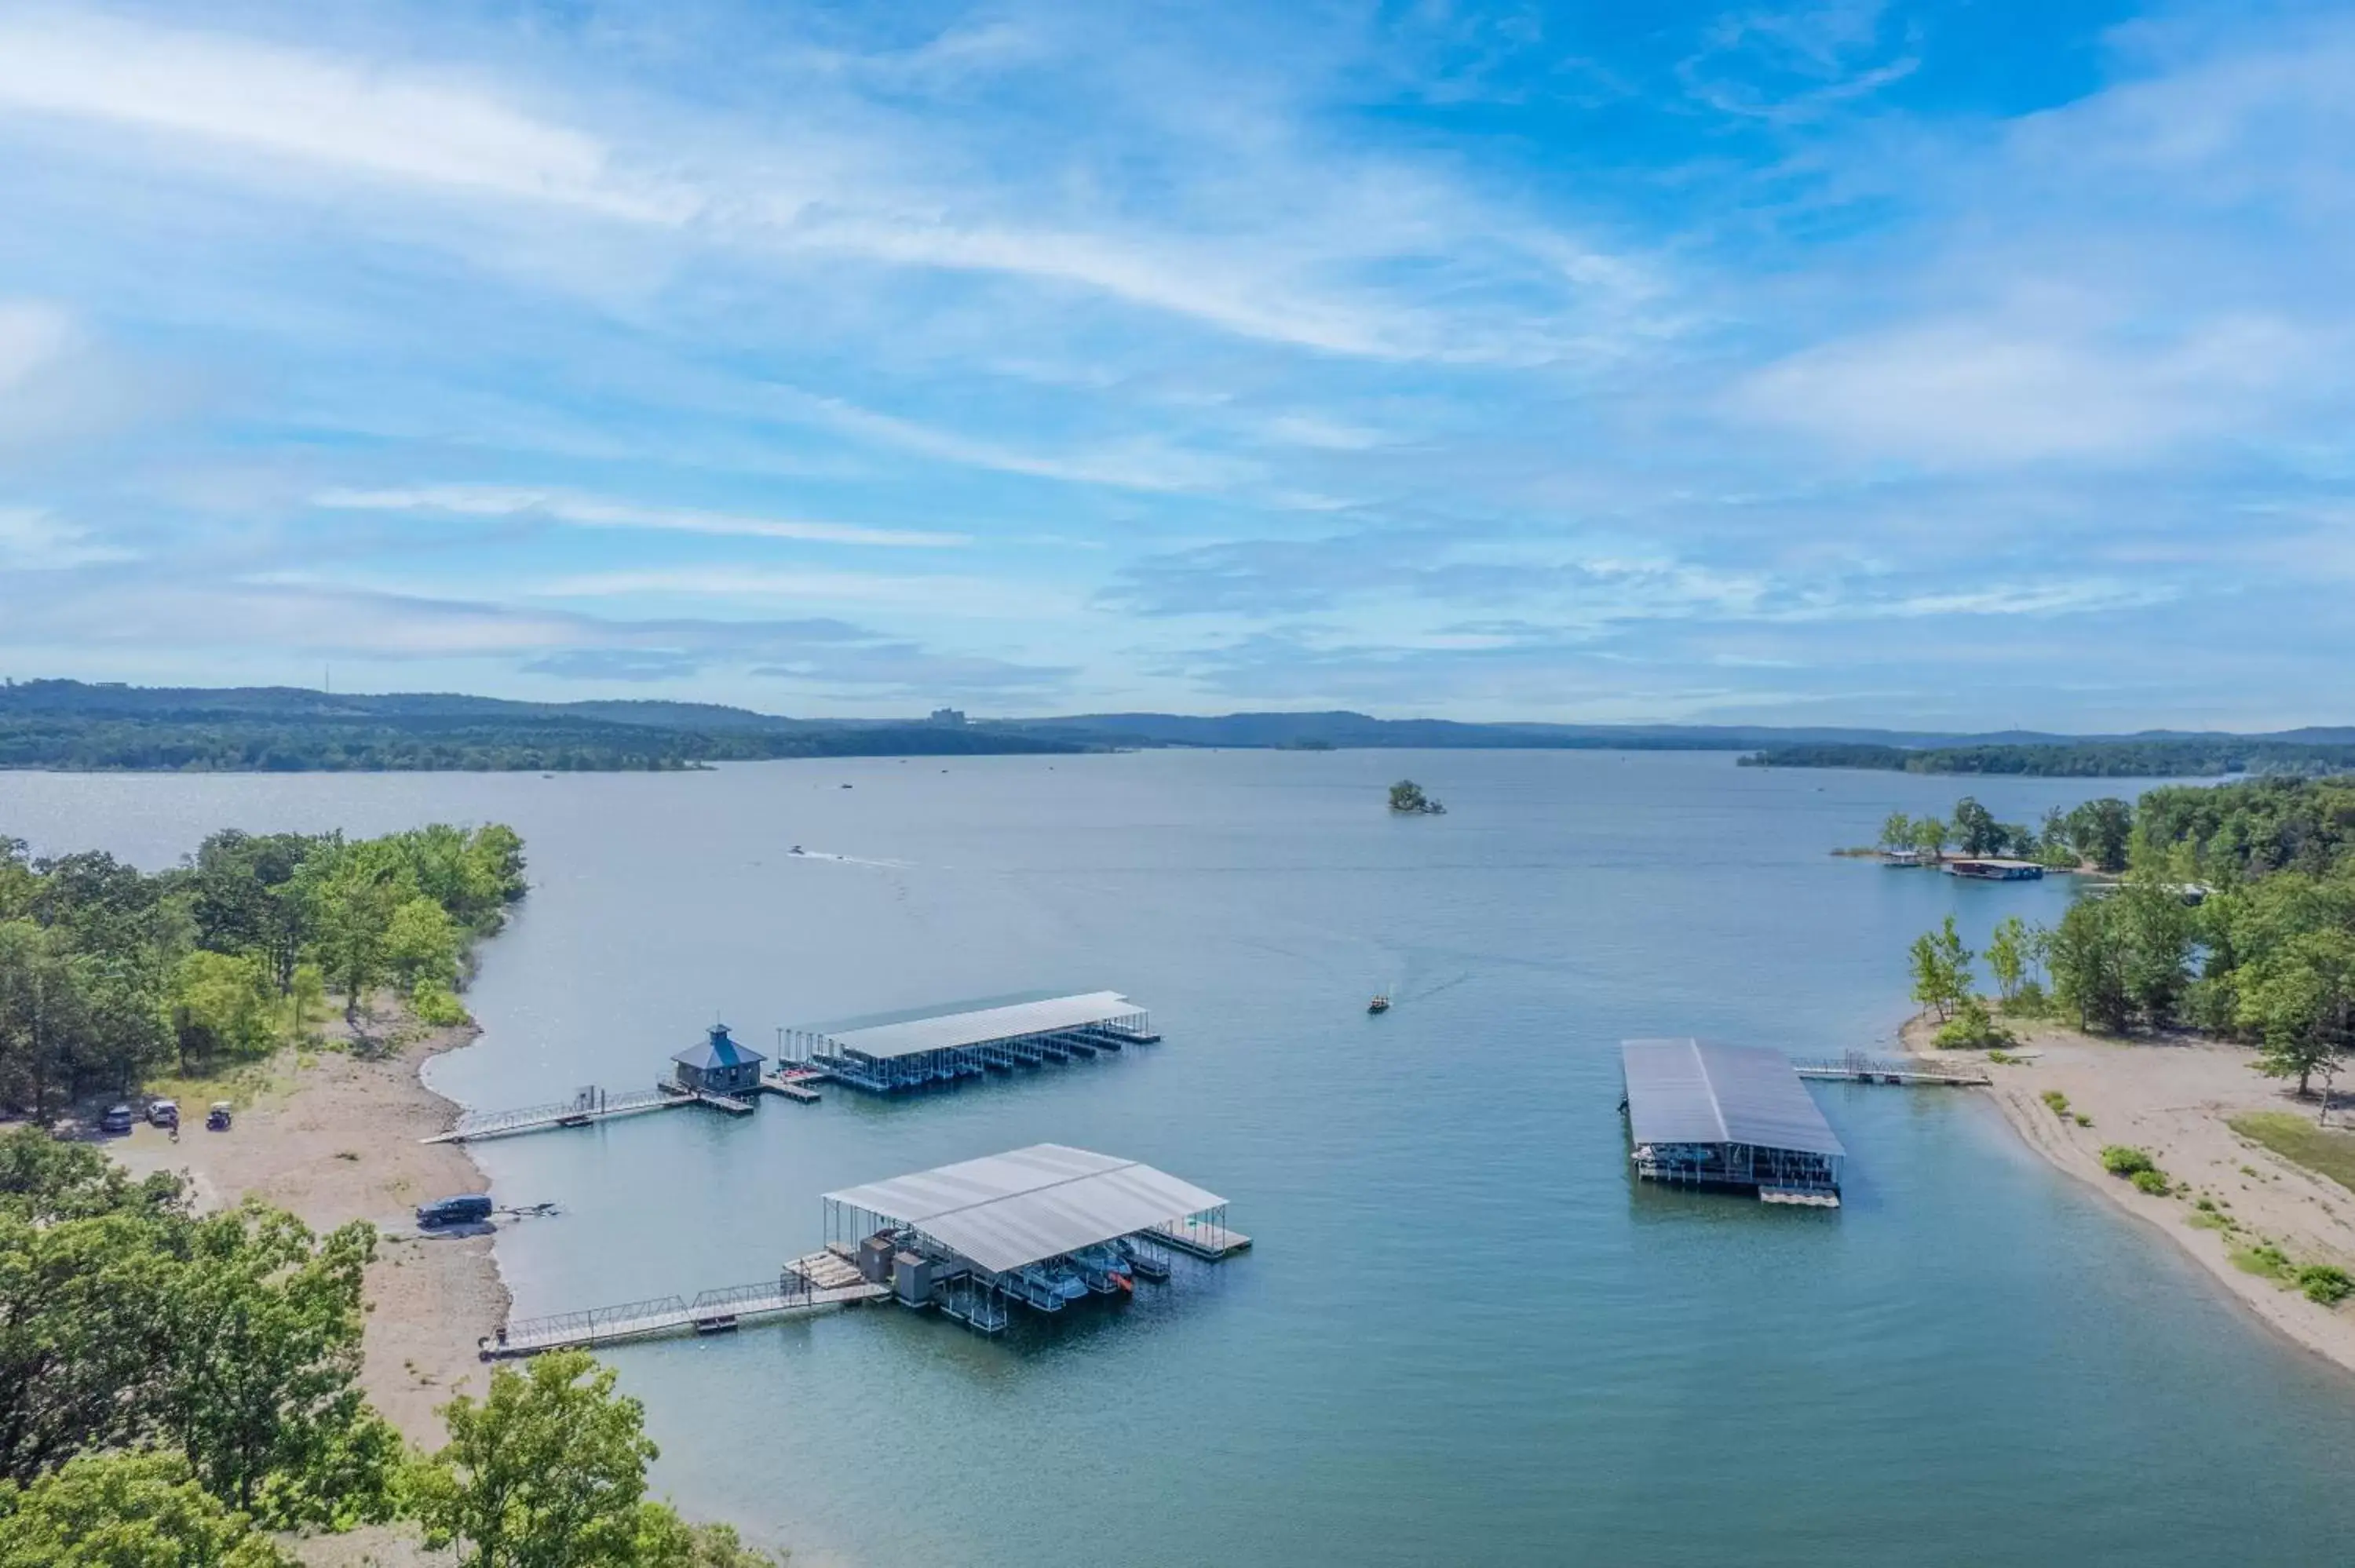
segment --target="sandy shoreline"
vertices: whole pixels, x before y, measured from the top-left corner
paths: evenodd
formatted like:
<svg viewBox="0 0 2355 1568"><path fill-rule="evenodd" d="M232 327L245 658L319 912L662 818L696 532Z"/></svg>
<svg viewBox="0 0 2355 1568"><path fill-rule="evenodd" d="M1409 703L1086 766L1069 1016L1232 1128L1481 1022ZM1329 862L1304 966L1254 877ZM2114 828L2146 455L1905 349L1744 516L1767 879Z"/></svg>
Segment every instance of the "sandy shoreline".
<svg viewBox="0 0 2355 1568"><path fill-rule="evenodd" d="M477 1029L393 1027L389 1020L371 1027L401 1044L381 1054L346 1050L287 1052L272 1065L270 1085L239 1113L227 1134L203 1130L203 1102L183 1101L187 1125L176 1145L160 1130L144 1126L109 1145L110 1153L133 1171L186 1171L204 1207L223 1206L250 1196L286 1209L320 1232L358 1218L374 1222L381 1234L378 1261L368 1270L362 1382L370 1402L412 1443L437 1447L446 1436L433 1410L458 1391L481 1394L488 1380L475 1346L504 1321L510 1299L498 1274L489 1234L419 1240L413 1223L414 1205L433 1197L487 1190L486 1179L459 1145L423 1145L417 1140L448 1127L456 1107L422 1085L421 1068L432 1056L472 1042Z"/></svg>
<svg viewBox="0 0 2355 1568"><path fill-rule="evenodd" d="M2311 1120L2315 1106L2291 1098L2286 1085L2253 1072L2250 1047L2190 1038L2126 1043L2091 1037L2065 1029L2014 1026L2025 1063L1987 1063L1996 1106L2031 1150L2159 1232L2198 1261L2263 1322L2295 1343L2355 1372L2355 1300L2332 1308L2235 1264L2233 1252L2270 1240L2300 1264L2327 1263L2355 1271L2355 1193L2241 1137L2225 1118L2245 1111L2293 1112ZM2101 1169L2100 1150L2114 1143L2145 1149L2178 1186L2178 1195L2148 1195ZM1929 1044L1931 1027L1917 1019L1900 1034L1906 1050L1946 1061L1984 1062L1980 1053L1940 1052ZM2203 1196L2238 1226L2231 1231L2193 1224ZM2041 1097L2051 1090L2066 1096L2071 1115L2059 1115Z"/></svg>

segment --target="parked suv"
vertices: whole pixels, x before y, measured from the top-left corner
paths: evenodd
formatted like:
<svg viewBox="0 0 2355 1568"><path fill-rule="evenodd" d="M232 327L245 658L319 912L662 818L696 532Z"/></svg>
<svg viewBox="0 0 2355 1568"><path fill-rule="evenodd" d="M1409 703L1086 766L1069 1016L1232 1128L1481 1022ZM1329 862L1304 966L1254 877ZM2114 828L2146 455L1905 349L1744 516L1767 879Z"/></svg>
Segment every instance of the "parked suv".
<svg viewBox="0 0 2355 1568"><path fill-rule="evenodd" d="M111 1134L126 1134L132 1130L135 1118L132 1107L127 1104L117 1104L111 1107L102 1114L100 1123L101 1131Z"/></svg>
<svg viewBox="0 0 2355 1568"><path fill-rule="evenodd" d="M168 1098L159 1098L151 1102L148 1108L148 1119L151 1125L161 1128L176 1128L179 1123L179 1112L176 1102Z"/></svg>

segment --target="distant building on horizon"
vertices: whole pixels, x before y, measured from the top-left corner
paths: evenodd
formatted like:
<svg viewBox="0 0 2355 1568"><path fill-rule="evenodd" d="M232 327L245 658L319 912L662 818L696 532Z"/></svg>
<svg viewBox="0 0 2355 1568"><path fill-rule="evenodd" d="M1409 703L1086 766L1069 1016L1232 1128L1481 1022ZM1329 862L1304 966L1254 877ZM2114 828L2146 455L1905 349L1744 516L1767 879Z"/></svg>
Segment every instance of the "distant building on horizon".
<svg viewBox="0 0 2355 1568"><path fill-rule="evenodd" d="M932 711L928 722L935 726L963 726L968 722L966 714L962 710L950 707L941 707Z"/></svg>

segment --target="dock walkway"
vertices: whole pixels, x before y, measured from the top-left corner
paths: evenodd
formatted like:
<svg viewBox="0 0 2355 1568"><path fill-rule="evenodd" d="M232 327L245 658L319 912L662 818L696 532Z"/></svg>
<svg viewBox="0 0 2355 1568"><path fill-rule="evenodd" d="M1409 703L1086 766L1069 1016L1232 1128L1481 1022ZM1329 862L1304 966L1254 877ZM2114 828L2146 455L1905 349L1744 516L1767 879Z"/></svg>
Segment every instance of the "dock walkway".
<svg viewBox="0 0 2355 1568"><path fill-rule="evenodd" d="M1839 1058L1794 1060L1793 1065L1800 1078L1916 1086L1988 1086L1993 1079L1982 1069L1958 1064L1951 1066L1917 1058L1881 1058L1852 1051Z"/></svg>
<svg viewBox="0 0 2355 1568"><path fill-rule="evenodd" d="M748 1323L812 1313L855 1303L884 1299L891 1293L887 1287L866 1282L853 1266L828 1252L792 1260L775 1280L705 1291L689 1300L677 1295L517 1321L479 1346L483 1360L514 1359L561 1349L584 1349L686 1333L707 1334L730 1331Z"/></svg>
<svg viewBox="0 0 2355 1568"><path fill-rule="evenodd" d="M571 1100L498 1111L471 1111L462 1114L450 1130L421 1139L425 1144L463 1142L562 1128L578 1127L699 1103L732 1115L748 1115L754 1109L749 1100L665 1084L647 1090L613 1094L595 1087L581 1090Z"/></svg>

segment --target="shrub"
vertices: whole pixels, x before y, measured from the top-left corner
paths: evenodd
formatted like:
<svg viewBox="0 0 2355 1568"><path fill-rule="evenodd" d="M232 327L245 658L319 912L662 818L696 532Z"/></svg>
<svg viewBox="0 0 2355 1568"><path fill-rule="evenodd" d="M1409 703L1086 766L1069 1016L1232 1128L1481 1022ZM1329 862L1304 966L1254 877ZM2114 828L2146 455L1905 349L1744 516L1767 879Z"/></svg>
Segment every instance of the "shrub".
<svg viewBox="0 0 2355 1568"><path fill-rule="evenodd" d="M2156 1169L2146 1169L2134 1171L2130 1178L2132 1184L2139 1191L2150 1195L2164 1196L2170 1192L2170 1184L2164 1173Z"/></svg>
<svg viewBox="0 0 2355 1568"><path fill-rule="evenodd" d="M2024 980L2013 995L2001 1002L2000 1011L2008 1016L2040 1019L2050 1015L2052 1010L2051 999L2041 983L2033 980Z"/></svg>
<svg viewBox="0 0 2355 1568"><path fill-rule="evenodd" d="M2298 1269L2296 1283L2309 1299L2327 1306L2335 1306L2355 1292L2355 1277L2337 1266L2326 1265L2311 1265Z"/></svg>
<svg viewBox="0 0 2355 1568"><path fill-rule="evenodd" d="M416 985L411 996L411 1009L415 1017L423 1023L437 1026L453 1026L470 1022L470 1015L447 986L437 981L426 980Z"/></svg>
<svg viewBox="0 0 2355 1568"><path fill-rule="evenodd" d="M2127 1146L2110 1145L2103 1148L2100 1157L2104 1171L2115 1176L2129 1177L2140 1172L2156 1171L2155 1161L2147 1150Z"/></svg>
<svg viewBox="0 0 2355 1568"><path fill-rule="evenodd" d="M1982 1000L1975 996L1966 996L1955 1005L1953 1017L1937 1031L1934 1039L1938 1047L1953 1049L1981 1049L2010 1044L2014 1037L1996 1022Z"/></svg>
<svg viewBox="0 0 2355 1568"><path fill-rule="evenodd" d="M2091 1128L2094 1125L2093 1118L2083 1113L2076 1113L2073 1118L2077 1126L2085 1128Z"/></svg>
<svg viewBox="0 0 2355 1568"><path fill-rule="evenodd" d="M2058 1116L2066 1117L2069 1113L2069 1103L2065 1094L2058 1090L2046 1090L2040 1096L2044 1104Z"/></svg>

